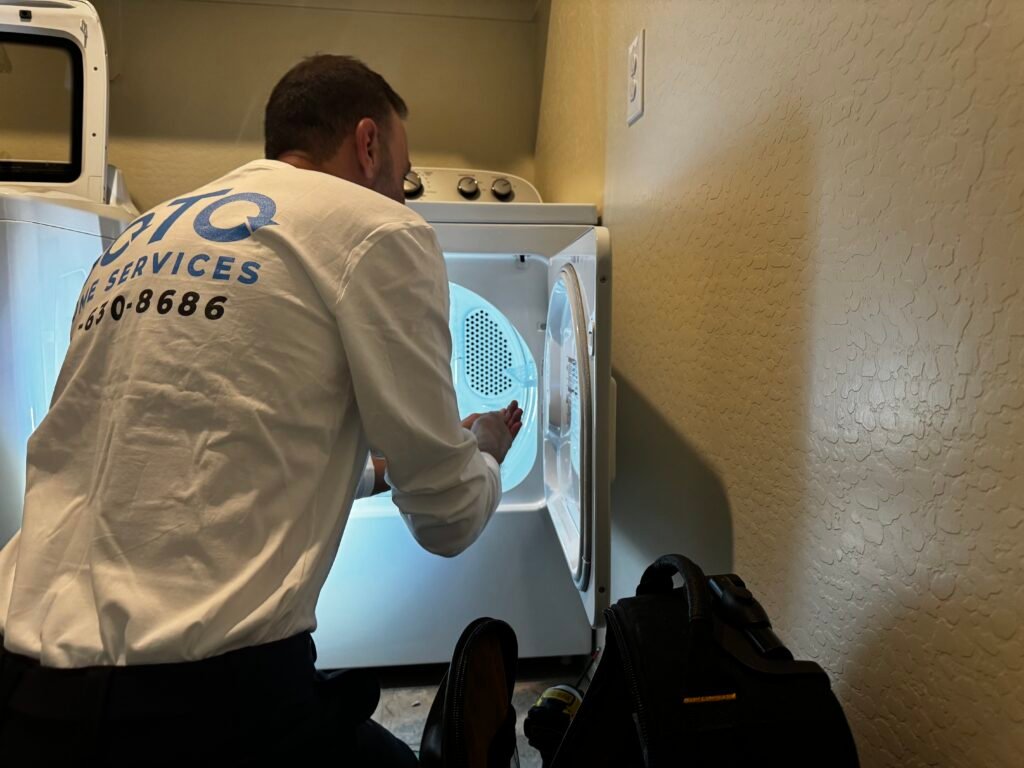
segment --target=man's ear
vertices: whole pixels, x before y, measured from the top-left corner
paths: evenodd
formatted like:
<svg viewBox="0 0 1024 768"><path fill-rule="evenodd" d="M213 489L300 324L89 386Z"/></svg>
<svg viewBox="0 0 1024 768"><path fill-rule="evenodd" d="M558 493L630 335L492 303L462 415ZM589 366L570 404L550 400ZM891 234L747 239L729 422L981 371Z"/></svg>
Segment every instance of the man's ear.
<svg viewBox="0 0 1024 768"><path fill-rule="evenodd" d="M371 182L377 177L382 155L381 148L381 131L376 122L371 118L367 117L360 120L355 129L355 148L360 169L367 182Z"/></svg>

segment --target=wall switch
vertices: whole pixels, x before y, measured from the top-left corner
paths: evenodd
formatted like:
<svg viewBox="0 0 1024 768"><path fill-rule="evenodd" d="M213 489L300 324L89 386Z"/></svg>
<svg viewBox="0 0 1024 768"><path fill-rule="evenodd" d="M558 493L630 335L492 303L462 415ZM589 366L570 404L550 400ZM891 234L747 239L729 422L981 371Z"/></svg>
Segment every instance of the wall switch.
<svg viewBox="0 0 1024 768"><path fill-rule="evenodd" d="M644 113L644 56L645 30L641 29L639 33L631 42L628 48L627 55L627 125L633 125Z"/></svg>

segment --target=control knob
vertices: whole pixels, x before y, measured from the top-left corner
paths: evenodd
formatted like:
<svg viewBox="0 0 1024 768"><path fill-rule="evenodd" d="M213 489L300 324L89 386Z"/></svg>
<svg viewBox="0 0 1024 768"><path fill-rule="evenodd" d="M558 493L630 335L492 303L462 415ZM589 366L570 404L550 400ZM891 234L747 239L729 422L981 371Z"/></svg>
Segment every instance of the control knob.
<svg viewBox="0 0 1024 768"><path fill-rule="evenodd" d="M514 192L511 182L505 178L498 178L493 183L491 187L491 191L495 198L503 202L506 202L512 199Z"/></svg>
<svg viewBox="0 0 1024 768"><path fill-rule="evenodd" d="M404 178L403 186L405 199L414 199L420 196L423 192L423 184L420 175L414 171L410 171Z"/></svg>
<svg viewBox="0 0 1024 768"><path fill-rule="evenodd" d="M457 187L460 194L467 199L475 199L479 194L479 184L475 178L468 176L460 177Z"/></svg>

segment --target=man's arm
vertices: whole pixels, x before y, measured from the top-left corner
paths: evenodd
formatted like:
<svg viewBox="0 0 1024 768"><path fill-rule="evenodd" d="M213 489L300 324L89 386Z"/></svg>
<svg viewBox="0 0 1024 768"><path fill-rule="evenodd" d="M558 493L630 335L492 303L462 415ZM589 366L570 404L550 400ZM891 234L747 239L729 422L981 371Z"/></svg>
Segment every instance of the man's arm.
<svg viewBox="0 0 1024 768"><path fill-rule="evenodd" d="M356 498L379 494L391 489L386 478L387 464L386 459L376 457L371 454L369 458L356 494ZM518 406L518 402L514 399L508 407L497 413L513 439L517 435L522 426L521 418L523 411ZM475 423L483 414L473 413L461 422L463 428L472 430Z"/></svg>
<svg viewBox="0 0 1024 768"><path fill-rule="evenodd" d="M461 426L450 371L451 342L448 326L448 283L443 257L432 231L425 225L403 225L371 239L363 252L355 254L338 292L337 317L363 426L371 445L387 458L386 482L393 488L393 500L416 539L429 551L448 556L458 554L476 539L497 506L502 491L497 460L481 453L473 433Z"/></svg>

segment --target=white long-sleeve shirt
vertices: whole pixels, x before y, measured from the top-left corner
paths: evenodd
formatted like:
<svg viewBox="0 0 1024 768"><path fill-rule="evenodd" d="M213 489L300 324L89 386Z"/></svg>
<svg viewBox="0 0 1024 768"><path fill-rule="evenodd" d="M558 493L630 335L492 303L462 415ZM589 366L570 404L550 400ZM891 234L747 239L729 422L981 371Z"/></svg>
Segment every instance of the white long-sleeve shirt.
<svg viewBox="0 0 1024 768"><path fill-rule="evenodd" d="M58 667L186 661L287 637L315 627L315 603L331 566L371 447L386 456L394 501L417 540L431 552L455 555L477 539L502 494L497 464L461 426L451 376L447 273L434 232L417 214L381 195L328 175L262 159L248 164L199 190L156 207L130 226L95 264L77 305L70 346L55 388L51 409L29 441L23 529L0 553L0 627L7 649Z"/></svg>

